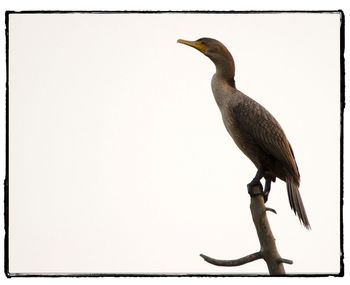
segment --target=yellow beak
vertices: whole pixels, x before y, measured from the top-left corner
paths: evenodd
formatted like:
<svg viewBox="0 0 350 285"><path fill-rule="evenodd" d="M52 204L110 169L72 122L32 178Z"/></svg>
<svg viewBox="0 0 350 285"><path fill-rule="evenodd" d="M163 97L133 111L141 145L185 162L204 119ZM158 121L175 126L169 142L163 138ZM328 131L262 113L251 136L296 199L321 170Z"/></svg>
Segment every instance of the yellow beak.
<svg viewBox="0 0 350 285"><path fill-rule="evenodd" d="M178 39L177 42L180 43L187 45L196 49L203 53L205 53L206 52L208 47L203 43L199 41L189 41L181 39Z"/></svg>

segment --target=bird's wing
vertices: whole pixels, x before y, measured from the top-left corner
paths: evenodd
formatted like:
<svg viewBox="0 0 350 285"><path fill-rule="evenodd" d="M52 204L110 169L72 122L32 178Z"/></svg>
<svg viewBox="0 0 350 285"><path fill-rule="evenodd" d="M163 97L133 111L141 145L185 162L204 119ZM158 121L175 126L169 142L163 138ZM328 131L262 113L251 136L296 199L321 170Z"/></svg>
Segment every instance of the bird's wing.
<svg viewBox="0 0 350 285"><path fill-rule="evenodd" d="M234 107L232 109L232 114L235 118L238 127L243 134L251 139L255 143L265 152L281 162L282 164L291 175L295 177L299 177L299 173L292 149L284 132L280 125L277 121L265 108L255 101L247 96L247 97Z"/></svg>

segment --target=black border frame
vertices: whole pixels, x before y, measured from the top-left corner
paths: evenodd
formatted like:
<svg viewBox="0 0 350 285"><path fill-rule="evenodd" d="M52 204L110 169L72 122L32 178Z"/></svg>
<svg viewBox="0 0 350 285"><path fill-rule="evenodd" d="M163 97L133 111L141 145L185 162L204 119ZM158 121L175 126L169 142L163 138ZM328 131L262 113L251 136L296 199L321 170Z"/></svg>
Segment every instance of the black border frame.
<svg viewBox="0 0 350 285"><path fill-rule="evenodd" d="M232 10L186 10L182 11L162 10L143 10L139 11L135 10L116 11L110 10L43 10L5 11L6 62L6 155L4 187L4 225L5 229L4 244L4 272L7 278L20 277L112 277L272 277L267 274L239 274L235 273L231 274L199 273L200 274L190 273L157 273L80 273L76 274L72 273L51 274L47 273L39 274L41 273L10 273L9 270L9 16L12 14L162 14L166 13L177 14L276 14L281 13L285 14L296 13L300 13L304 14L308 13L313 14L335 13L340 15L340 80L340 124L341 128L340 139L340 193L341 191L340 204L340 270L338 274L288 274L282 277L326 277L330 276L339 277L344 277L344 242L343 219L344 195L344 154L344 120L345 98L345 59L344 55L345 45L345 13L340 9L338 10L242 10L238 11Z"/></svg>

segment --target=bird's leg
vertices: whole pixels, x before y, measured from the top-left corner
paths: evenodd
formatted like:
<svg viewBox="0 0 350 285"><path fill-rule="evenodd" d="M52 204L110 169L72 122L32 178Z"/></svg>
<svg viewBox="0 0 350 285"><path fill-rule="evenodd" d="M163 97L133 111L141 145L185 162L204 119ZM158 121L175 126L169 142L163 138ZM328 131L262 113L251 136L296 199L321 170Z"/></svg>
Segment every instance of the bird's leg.
<svg viewBox="0 0 350 285"><path fill-rule="evenodd" d="M265 178L264 196L264 200L265 204L267 202L269 193L271 189L271 179L269 178Z"/></svg>
<svg viewBox="0 0 350 285"><path fill-rule="evenodd" d="M263 176L263 170L260 168L259 167L255 176L251 182L247 185L249 195L251 196L255 196L260 194L253 193L252 189L253 189L254 186L260 185L261 189L262 187L260 181Z"/></svg>
<svg viewBox="0 0 350 285"><path fill-rule="evenodd" d="M265 185L263 193L264 203L266 203L267 202L269 193L271 189L271 181L273 181L269 178L265 178ZM266 211L270 211L276 214L278 213L273 209L268 207L267 208L266 206Z"/></svg>

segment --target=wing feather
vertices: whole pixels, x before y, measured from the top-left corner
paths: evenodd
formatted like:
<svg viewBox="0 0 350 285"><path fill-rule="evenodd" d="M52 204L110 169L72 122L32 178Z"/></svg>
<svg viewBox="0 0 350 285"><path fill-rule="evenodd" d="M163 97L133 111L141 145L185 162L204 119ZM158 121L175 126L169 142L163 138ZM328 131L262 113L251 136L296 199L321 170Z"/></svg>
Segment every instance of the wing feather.
<svg viewBox="0 0 350 285"><path fill-rule="evenodd" d="M292 176L297 178L297 182L299 183L299 173L292 149L282 128L275 118L261 105L246 95L246 98L232 108L232 115L234 116L237 126L244 135L247 136L262 149L265 153L279 161Z"/></svg>

